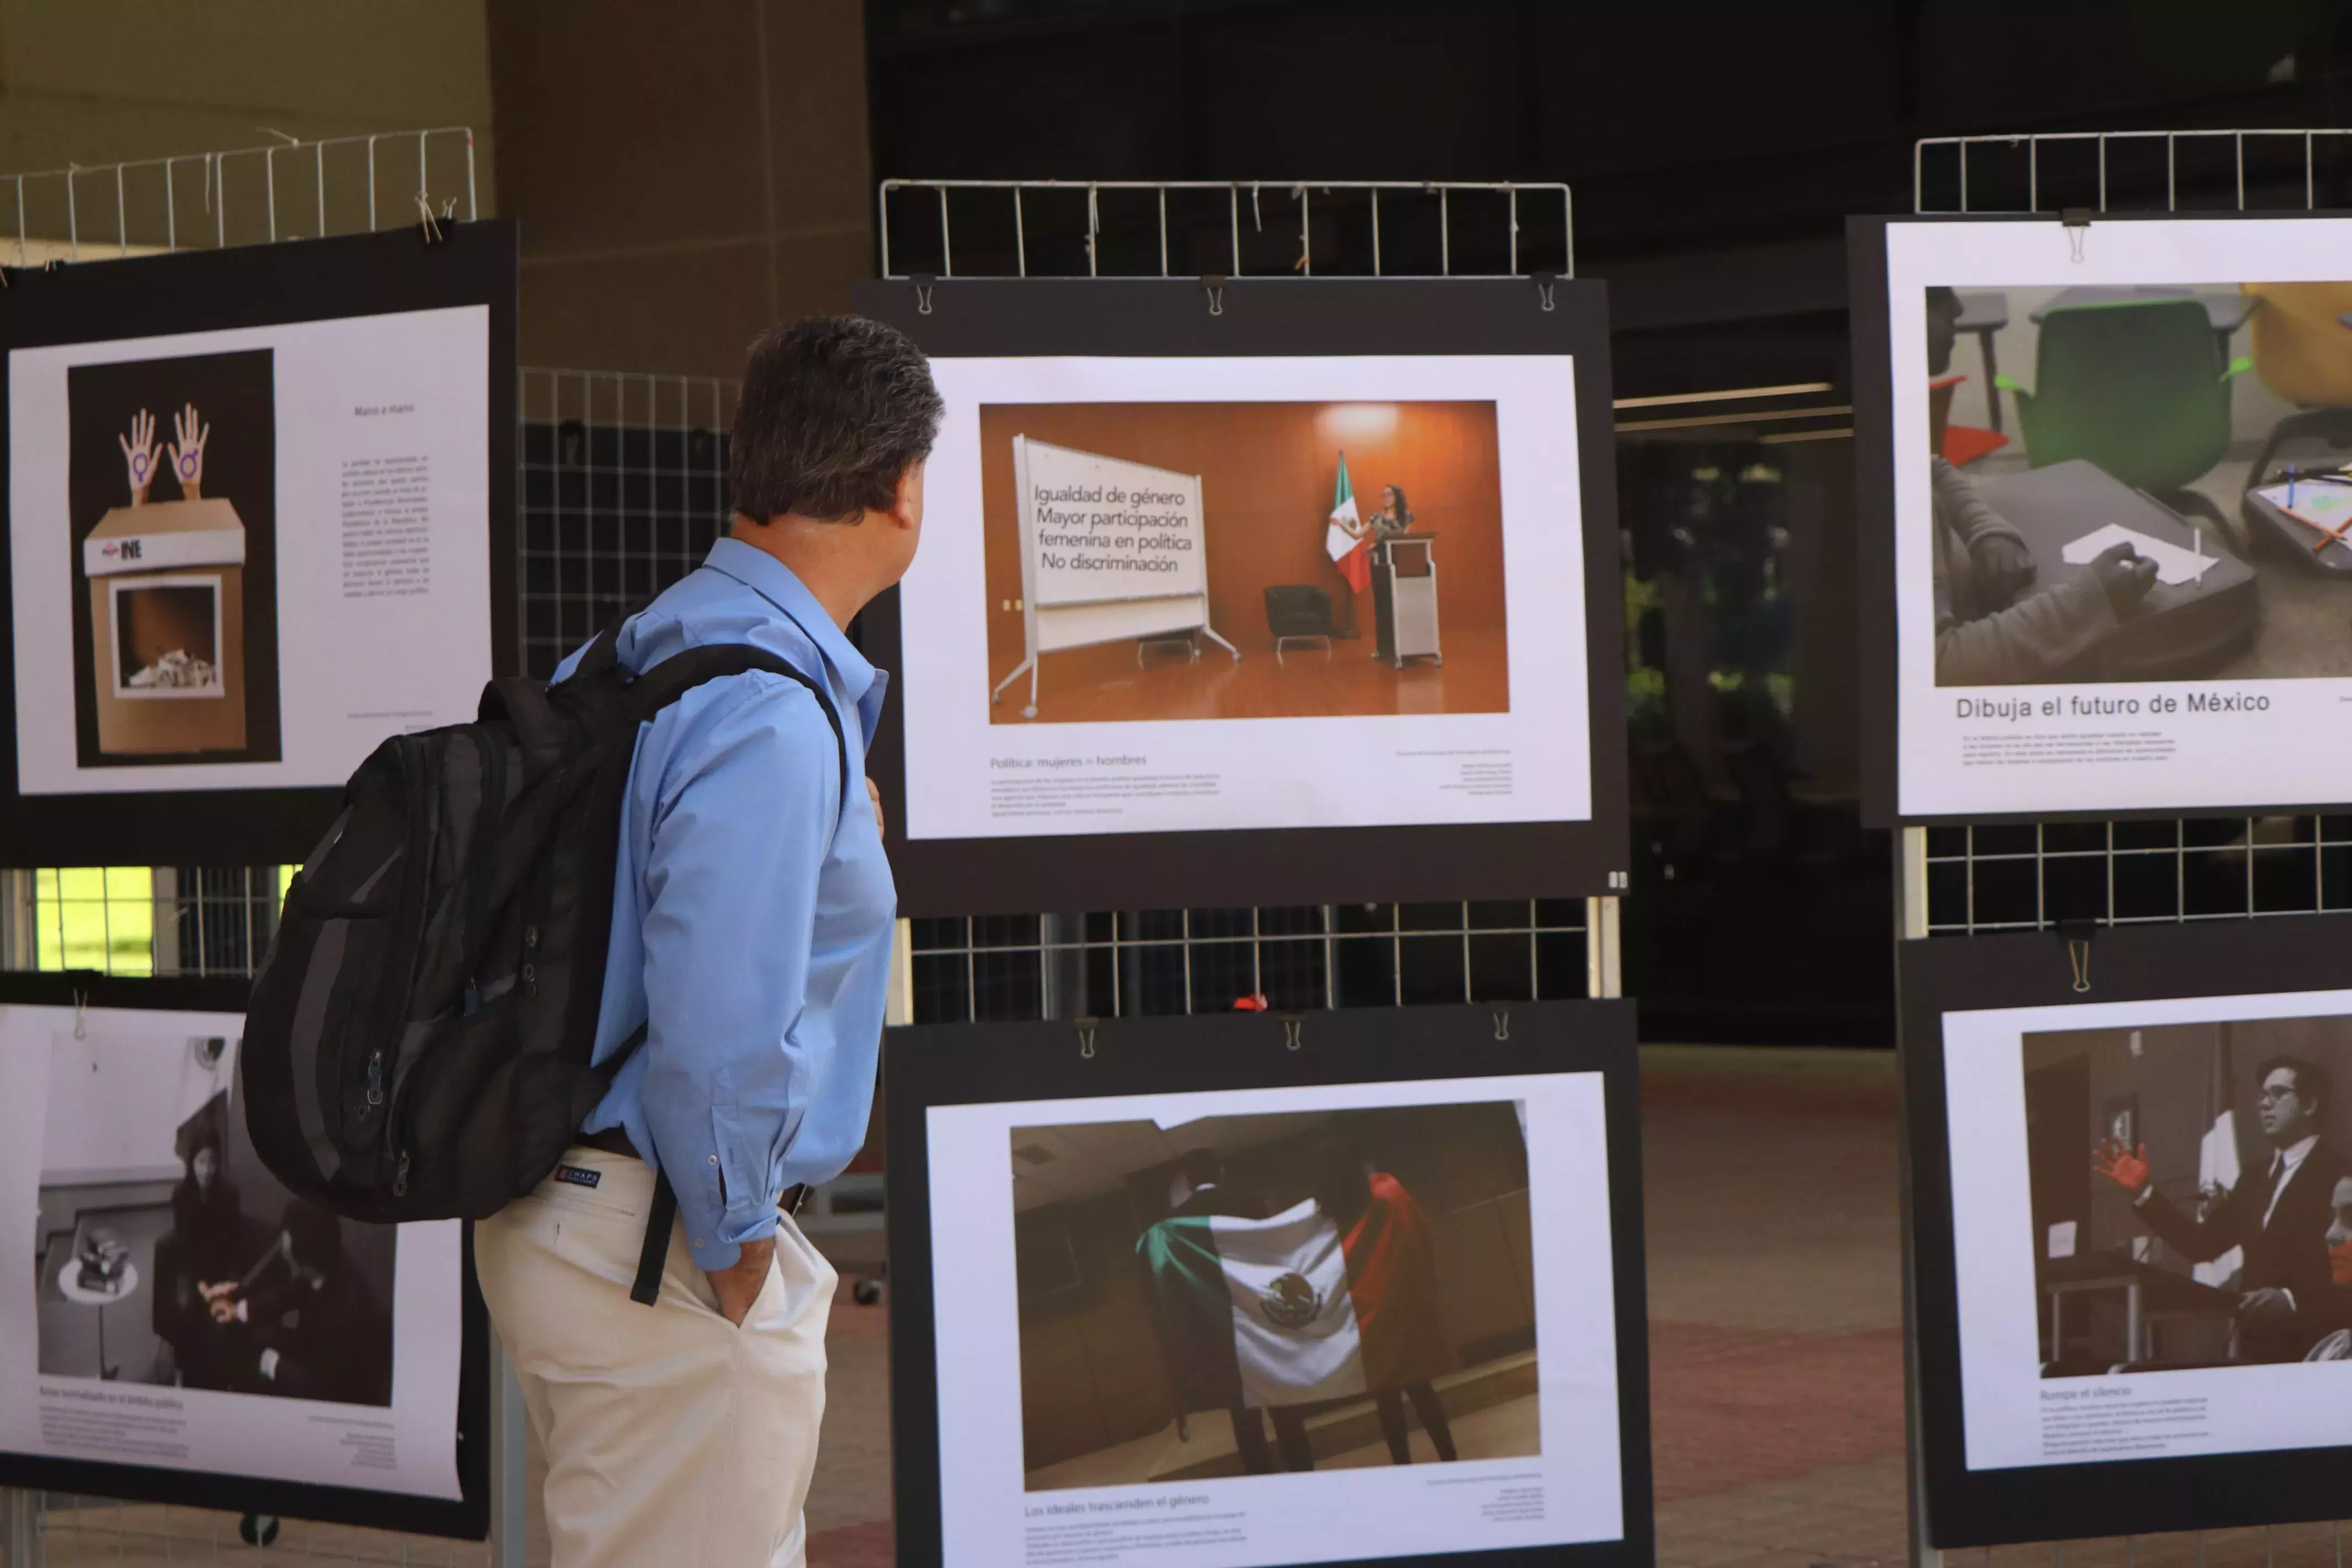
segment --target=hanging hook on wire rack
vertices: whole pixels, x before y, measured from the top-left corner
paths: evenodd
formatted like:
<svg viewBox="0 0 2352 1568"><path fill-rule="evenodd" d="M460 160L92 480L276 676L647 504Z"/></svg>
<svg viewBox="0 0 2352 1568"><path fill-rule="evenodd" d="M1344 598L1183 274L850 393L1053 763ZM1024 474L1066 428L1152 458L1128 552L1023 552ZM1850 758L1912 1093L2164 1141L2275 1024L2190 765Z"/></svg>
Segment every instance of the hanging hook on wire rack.
<svg viewBox="0 0 2352 1568"><path fill-rule="evenodd" d="M1201 279L1201 283L1206 292L1208 300L1208 313L1212 316L1221 316L1224 313L1223 297L1227 279L1224 274L1203 274Z"/></svg>
<svg viewBox="0 0 2352 1568"><path fill-rule="evenodd" d="M428 192L421 189L415 193L415 199L421 216L420 228L425 246L438 245L446 238L440 226L440 222L432 205Z"/></svg>
<svg viewBox="0 0 2352 1568"><path fill-rule="evenodd" d="M1294 1052L1303 1049L1303 1015L1286 1014L1282 1016L1286 1049Z"/></svg>
<svg viewBox="0 0 2352 1568"><path fill-rule="evenodd" d="M1497 1041L1507 1041L1510 1037L1510 1012L1507 1009L1496 1009L1492 1016L1494 1026L1494 1038Z"/></svg>
<svg viewBox="0 0 2352 1568"><path fill-rule="evenodd" d="M1080 1046L1079 1056L1085 1059L1093 1059L1097 1056L1096 1037L1098 1018L1089 1016L1073 1019Z"/></svg>
<svg viewBox="0 0 2352 1568"><path fill-rule="evenodd" d="M1540 272L1533 275L1540 310L1550 312L1556 310L1555 289L1558 280L1557 273Z"/></svg>
<svg viewBox="0 0 2352 1568"><path fill-rule="evenodd" d="M934 274L914 274L910 279L914 285L919 315L927 315L933 313L932 294L937 279Z"/></svg>
<svg viewBox="0 0 2352 1568"><path fill-rule="evenodd" d="M2085 994L2091 991L2090 972L2090 942L2088 937L2070 937L2067 942L2068 959L2072 974L2072 989L2077 994Z"/></svg>

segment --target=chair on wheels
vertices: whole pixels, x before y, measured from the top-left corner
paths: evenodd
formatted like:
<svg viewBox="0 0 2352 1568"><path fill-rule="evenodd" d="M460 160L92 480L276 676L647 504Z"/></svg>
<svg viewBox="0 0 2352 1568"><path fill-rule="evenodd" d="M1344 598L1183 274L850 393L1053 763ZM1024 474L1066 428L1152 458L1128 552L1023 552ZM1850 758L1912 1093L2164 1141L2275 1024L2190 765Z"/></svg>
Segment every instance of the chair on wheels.
<svg viewBox="0 0 2352 1568"><path fill-rule="evenodd" d="M2029 461L2036 468L2084 458L2127 485L2159 492L2176 492L2210 471L2226 455L2231 434L2231 379L2253 364L2244 358L2224 361L2204 303L2194 298L2150 298L2052 309L2042 319L2037 355L2037 385L2030 391L2003 375L1995 380L2015 396Z"/></svg>
<svg viewBox="0 0 2352 1568"><path fill-rule="evenodd" d="M1275 637L1277 662L1281 663L1284 648L1289 641L1311 642L1320 640L1328 660L1331 656L1331 638L1335 632L1332 616L1333 604L1329 594L1311 584L1269 585L1264 590L1269 631Z"/></svg>

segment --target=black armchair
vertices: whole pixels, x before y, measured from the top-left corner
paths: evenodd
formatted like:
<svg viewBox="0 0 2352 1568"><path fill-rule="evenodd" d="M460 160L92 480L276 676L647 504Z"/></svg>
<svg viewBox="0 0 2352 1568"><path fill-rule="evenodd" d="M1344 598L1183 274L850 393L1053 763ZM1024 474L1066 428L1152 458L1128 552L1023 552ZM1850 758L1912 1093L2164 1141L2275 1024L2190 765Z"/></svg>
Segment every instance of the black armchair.
<svg viewBox="0 0 2352 1568"><path fill-rule="evenodd" d="M1269 585L1264 590L1269 631L1275 637L1277 663L1281 662L1286 642L1321 640L1328 660L1331 656L1332 601L1328 592L1312 585Z"/></svg>

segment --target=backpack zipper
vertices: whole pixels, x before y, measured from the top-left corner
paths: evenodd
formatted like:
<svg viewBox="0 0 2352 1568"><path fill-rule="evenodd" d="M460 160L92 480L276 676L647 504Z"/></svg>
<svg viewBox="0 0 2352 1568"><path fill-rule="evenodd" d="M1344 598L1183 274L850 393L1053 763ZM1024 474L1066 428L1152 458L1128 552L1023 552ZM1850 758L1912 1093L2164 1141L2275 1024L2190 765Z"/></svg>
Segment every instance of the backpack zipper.
<svg viewBox="0 0 2352 1568"><path fill-rule="evenodd" d="M393 1188L393 1195L396 1198L404 1197L407 1191L410 1157L406 1150L399 1152Z"/></svg>
<svg viewBox="0 0 2352 1568"><path fill-rule="evenodd" d="M379 1047L370 1053L366 1071L365 1102L372 1113L384 1103L383 1066L383 1053Z"/></svg>

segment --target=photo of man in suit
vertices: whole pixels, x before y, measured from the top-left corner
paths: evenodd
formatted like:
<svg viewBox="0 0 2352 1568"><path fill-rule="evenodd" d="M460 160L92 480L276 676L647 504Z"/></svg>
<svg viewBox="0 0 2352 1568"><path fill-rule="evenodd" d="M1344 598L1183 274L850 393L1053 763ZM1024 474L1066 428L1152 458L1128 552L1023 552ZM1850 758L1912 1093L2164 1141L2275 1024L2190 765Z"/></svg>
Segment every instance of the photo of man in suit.
<svg viewBox="0 0 2352 1568"><path fill-rule="evenodd" d="M2244 1259L2237 1303L2238 1360L2252 1363L2298 1362L2339 1324L2328 1247L2335 1190L2348 1171L2344 1160L2323 1142L2321 1128L2332 1089L2326 1069L2301 1057L2276 1057L2262 1064L2256 1116L2272 1152L2264 1165L2248 1169L2224 1199L2199 1216L2188 1215L2155 1187L2145 1144L2129 1147L2111 1139L2101 1143L2092 1156L2095 1172L2133 1194L2133 1213L2146 1228L2192 1262L2210 1262L2238 1247Z"/></svg>

